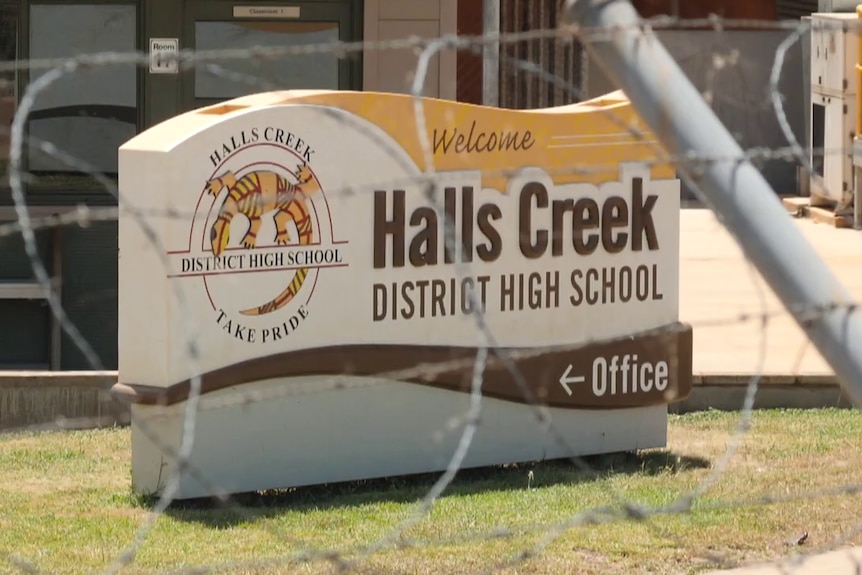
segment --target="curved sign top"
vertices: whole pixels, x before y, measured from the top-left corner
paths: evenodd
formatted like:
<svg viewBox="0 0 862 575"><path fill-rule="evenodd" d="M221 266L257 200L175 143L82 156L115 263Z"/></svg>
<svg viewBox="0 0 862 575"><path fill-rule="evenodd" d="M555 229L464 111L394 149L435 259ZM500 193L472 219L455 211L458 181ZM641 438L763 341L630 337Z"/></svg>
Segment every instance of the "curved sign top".
<svg viewBox="0 0 862 575"><path fill-rule="evenodd" d="M558 407L600 409L662 404L686 395L691 385L690 329L678 323L679 183L670 167L661 162L661 150L620 91L576 105L540 110L514 111L402 95L358 92L290 91L259 94L182 114L147 130L120 148L120 190L128 206L120 227L120 394L142 402L181 402L194 375L203 375L205 392L272 378L333 374L378 375L406 369L405 360L435 363L467 358L492 333L493 346L509 353L539 399ZM501 369L489 371L486 392L507 401L529 401L513 375ZM436 376L391 376L407 382L464 392L464 370L442 371ZM130 350L160 350L145 356Z"/></svg>

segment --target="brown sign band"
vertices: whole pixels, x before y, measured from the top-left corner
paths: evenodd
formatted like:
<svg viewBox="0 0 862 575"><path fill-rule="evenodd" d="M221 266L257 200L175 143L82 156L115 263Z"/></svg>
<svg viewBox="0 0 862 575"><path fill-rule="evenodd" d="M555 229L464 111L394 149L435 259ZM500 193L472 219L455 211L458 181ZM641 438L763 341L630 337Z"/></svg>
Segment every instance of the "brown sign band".
<svg viewBox="0 0 862 575"><path fill-rule="evenodd" d="M691 325L674 323L655 330L611 340L564 348L501 348L489 351L481 391L484 396L526 404L536 403L550 407L588 409L614 409L666 404L683 399L691 393L693 336ZM372 376L424 385L457 392L469 393L477 348L461 347L397 345L346 345L295 351L250 360L205 373L201 377L201 395L239 385L276 378L324 375ZM113 386L112 393L119 401L149 405L171 405L188 399L191 386L189 379L165 388L122 383Z"/></svg>

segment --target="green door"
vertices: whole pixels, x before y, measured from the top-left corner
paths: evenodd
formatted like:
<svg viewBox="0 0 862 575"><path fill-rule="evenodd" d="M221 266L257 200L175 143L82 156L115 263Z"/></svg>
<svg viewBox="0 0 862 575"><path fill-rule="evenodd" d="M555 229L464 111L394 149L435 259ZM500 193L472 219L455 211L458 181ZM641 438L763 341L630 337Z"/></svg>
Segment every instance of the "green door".
<svg viewBox="0 0 862 575"><path fill-rule="evenodd" d="M244 95L273 90L306 89L361 90L361 51L351 52L340 58L337 49L318 49L322 45L358 41L362 18L362 2L358 0L308 0L304 2L278 3L259 1L252 5L216 0L191 0L187 5L183 25L184 47L200 52L219 50L237 51L228 57L219 57L196 63L195 68L182 72L182 100L184 110L207 106Z"/></svg>

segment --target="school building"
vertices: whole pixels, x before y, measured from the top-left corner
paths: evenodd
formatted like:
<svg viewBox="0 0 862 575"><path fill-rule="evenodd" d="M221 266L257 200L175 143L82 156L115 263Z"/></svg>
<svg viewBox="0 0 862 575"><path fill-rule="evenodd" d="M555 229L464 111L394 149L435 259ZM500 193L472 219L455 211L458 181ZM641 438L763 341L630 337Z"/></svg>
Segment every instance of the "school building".
<svg viewBox="0 0 862 575"><path fill-rule="evenodd" d="M57 78L36 95L25 126L27 145L22 149L23 192L31 216L36 219L72 211L117 206L117 199L86 171L96 170L110 179L116 179L118 146L139 132L173 115L245 94L274 89L309 88L404 92L409 90L418 57L412 49L376 49L346 53L318 52L272 58L256 55L214 61L174 72L108 61L78 69ZM408 38L482 34L482 0L305 0L297 2L262 0L0 0L0 63L61 58L79 54L147 52L153 44L197 51L324 43L334 41L371 43ZM96 218L87 225L46 226L35 230L38 257L46 269L67 316L90 345L105 369L117 369L117 221ZM93 367L55 319L38 286L20 234L3 233L0 242L0 369L86 370ZM742 45L743 60L736 72L720 81L713 98L720 116L739 131L748 144L776 145L781 133L776 123L762 116L763 94L745 91L767 83L773 48L787 35L758 30L724 30L720 40L714 30L664 30L660 34L697 85L713 80L702 76L715 50ZM498 100L500 107L527 108L567 104L614 89L575 41L547 39L502 45ZM816 0L639 0L633 3L643 16L677 13L688 19L714 13L730 18L767 19L797 18L817 10ZM473 103L482 102L482 58L478 53L445 51L430 61L424 95ZM0 71L0 227L16 220L8 174L10 132L13 116L29 86L46 72L47 68ZM500 32L512 32L556 27L560 0L500 0ZM791 115L797 105L792 93L802 92L801 57L790 56L786 86ZM766 168L774 182L790 188L796 167L776 164ZM511 63L518 61L540 66L544 77ZM716 45L691 40L699 32ZM46 153L46 144L64 154Z"/></svg>

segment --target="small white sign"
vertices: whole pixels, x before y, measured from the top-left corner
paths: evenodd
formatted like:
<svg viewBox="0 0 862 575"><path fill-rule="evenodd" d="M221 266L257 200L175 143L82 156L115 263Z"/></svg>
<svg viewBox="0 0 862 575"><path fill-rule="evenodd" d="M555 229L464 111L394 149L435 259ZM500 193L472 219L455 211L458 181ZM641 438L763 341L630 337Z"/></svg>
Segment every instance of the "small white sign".
<svg viewBox="0 0 862 575"><path fill-rule="evenodd" d="M233 6L233 16L236 18L299 18L301 11L299 6Z"/></svg>
<svg viewBox="0 0 862 575"><path fill-rule="evenodd" d="M179 43L177 38L150 38L150 50L149 69L150 73L174 74L178 74L178 62L177 58L179 49Z"/></svg>

